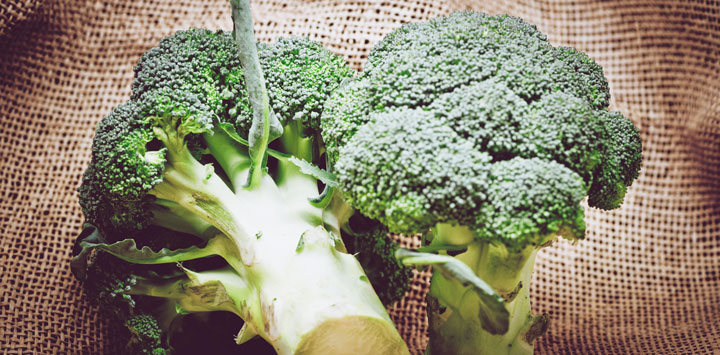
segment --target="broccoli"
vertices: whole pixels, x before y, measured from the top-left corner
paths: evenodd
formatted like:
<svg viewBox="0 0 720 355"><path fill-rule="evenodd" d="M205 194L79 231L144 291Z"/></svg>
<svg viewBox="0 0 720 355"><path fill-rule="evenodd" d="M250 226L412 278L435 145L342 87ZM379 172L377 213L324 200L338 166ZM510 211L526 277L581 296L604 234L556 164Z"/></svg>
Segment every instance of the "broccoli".
<svg viewBox="0 0 720 355"><path fill-rule="evenodd" d="M357 260L347 252L341 237L353 213L337 190L334 176L321 168L326 165L319 125L327 96L354 74L343 60L309 39L287 38L270 45L256 45L247 1L231 0L234 30L230 33L193 29L172 34L143 55L136 67L130 100L120 105L98 123L90 161L79 190L79 199L88 227L78 238L72 267L97 303L110 309L131 333L129 345L137 354L172 351L168 341L176 314L222 311L234 313L246 322L237 337L240 343L258 334L280 354L311 353L405 354L409 352ZM366 250L390 261L395 249L378 247ZM196 272L189 265L205 265L220 258L220 265ZM396 267L383 270L405 275L408 271L393 260ZM110 265L98 261L115 258Z"/></svg>
<svg viewBox="0 0 720 355"><path fill-rule="evenodd" d="M528 289L536 252L561 237L574 241L585 237L583 198L587 197L589 206L607 210L619 207L628 188L637 177L641 162L641 142L637 128L618 112L608 111L609 89L601 67L584 54L570 48L551 46L542 32L518 18L465 11L423 22L405 25L384 38L371 50L364 71L332 93L325 105L320 124L328 158L346 202L357 211L385 225L393 233L422 233L423 247L416 251L398 248L396 255L405 265L433 265L433 276L428 298L430 333L429 354L531 354L534 340L543 334L549 323L549 316L531 314Z"/></svg>

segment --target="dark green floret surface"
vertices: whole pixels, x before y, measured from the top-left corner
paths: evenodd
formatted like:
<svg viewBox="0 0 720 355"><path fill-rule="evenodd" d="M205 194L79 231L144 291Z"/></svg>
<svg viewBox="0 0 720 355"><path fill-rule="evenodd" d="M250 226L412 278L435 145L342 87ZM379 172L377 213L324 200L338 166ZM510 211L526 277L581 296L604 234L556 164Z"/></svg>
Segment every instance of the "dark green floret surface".
<svg viewBox="0 0 720 355"><path fill-rule="evenodd" d="M560 234L569 239L582 238L585 232L584 213L583 207L577 203L585 196L587 189L583 180L576 173L556 162L534 158L528 159L518 157L492 164L487 192L487 199L480 209L475 228L480 239L492 241L500 236L511 250L521 250L528 245L540 246L546 236Z"/></svg>
<svg viewBox="0 0 720 355"><path fill-rule="evenodd" d="M346 63L343 58L327 50L319 43L303 37L282 38L271 44L258 44L259 56L265 75L272 107L281 118L281 123L286 124L293 120L300 121L309 129L318 130L320 125L320 115L323 111L324 103L329 95L339 86L342 81L353 76L354 72Z"/></svg>
<svg viewBox="0 0 720 355"><path fill-rule="evenodd" d="M377 219L389 227L392 232L405 233L418 233L440 222L468 222L467 218L473 215L473 211L479 207L486 189L488 164L491 160L490 155L473 150L472 145L439 120L435 120L431 112L407 109L372 115L374 123L363 127L340 152L341 157L336 167L339 180L345 183L342 187L348 202L369 217ZM363 149L353 149L360 145Z"/></svg>

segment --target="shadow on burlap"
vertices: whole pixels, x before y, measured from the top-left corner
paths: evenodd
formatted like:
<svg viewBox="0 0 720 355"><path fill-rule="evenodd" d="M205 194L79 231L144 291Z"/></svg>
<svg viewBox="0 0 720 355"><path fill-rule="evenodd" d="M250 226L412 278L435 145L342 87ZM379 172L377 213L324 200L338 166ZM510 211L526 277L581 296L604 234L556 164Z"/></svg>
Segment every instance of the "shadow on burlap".
<svg viewBox="0 0 720 355"><path fill-rule="evenodd" d="M537 343L538 354L701 354L720 353L720 63L720 4L707 1L618 0L598 2L536 1L335 1L255 1L254 8L259 40L270 41L284 34L304 35L319 40L359 69L373 43L404 22L421 20L470 7L490 13L507 13L524 18L547 34L554 45L570 45L586 52L605 68L612 92L611 107L630 117L640 129L644 144L644 164L640 178L630 189L623 208L609 213L587 210L588 238L574 246L562 241L540 253L531 292L534 311L550 313L553 320L548 334ZM141 54L169 33L192 26L230 30L231 24L227 1L137 1L13 0L0 3L0 256L0 349L5 353L115 353L117 348L105 322L88 306L69 270L70 247L83 221L75 191L88 158L95 123L129 96L133 66ZM424 300L429 274L419 272L407 297L391 309L395 322L412 349L419 354L427 342ZM418 241L407 237L402 243L417 246Z"/></svg>

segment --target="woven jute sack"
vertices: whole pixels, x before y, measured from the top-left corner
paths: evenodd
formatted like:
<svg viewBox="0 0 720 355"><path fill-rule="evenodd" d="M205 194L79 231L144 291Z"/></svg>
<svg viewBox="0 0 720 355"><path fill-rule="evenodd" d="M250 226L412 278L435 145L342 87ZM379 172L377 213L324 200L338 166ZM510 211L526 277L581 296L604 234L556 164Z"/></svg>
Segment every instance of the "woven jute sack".
<svg viewBox="0 0 720 355"><path fill-rule="evenodd" d="M640 177L630 189L622 208L608 213L587 209L588 238L574 245L562 241L540 252L531 288L533 311L549 313L553 319L548 333L537 342L536 352L542 354L720 354L720 31L720 3L708 0L514 1L370 1L334 0L326 1L253 1L257 38L266 42L291 33L316 39L360 69L369 50L381 37L404 23L424 20L463 8L522 17L548 35L553 45L569 45L585 52L603 66L612 92L611 108L631 118L642 134L644 160ZM129 96L133 67L142 53L168 34L191 26L231 30L228 1L3 0L0 4L0 345L2 353L113 354L121 349L105 322L89 304L69 271L70 248L83 220L77 201L76 189L89 157L95 123ZM420 354L428 340L424 301L429 279L428 272L416 272L412 289L402 301L390 308L394 321L414 353ZM403 245L417 247L420 242L410 237L398 237Z"/></svg>

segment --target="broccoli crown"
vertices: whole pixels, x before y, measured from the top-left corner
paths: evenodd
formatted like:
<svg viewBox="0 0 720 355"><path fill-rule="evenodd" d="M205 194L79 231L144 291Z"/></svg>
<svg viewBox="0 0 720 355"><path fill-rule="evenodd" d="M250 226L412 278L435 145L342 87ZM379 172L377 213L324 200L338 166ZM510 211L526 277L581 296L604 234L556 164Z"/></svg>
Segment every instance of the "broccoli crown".
<svg viewBox="0 0 720 355"><path fill-rule="evenodd" d="M518 18L465 11L421 23L408 24L385 37L371 52L363 72L349 83L340 86L326 103L321 119L322 133L330 161L334 163L340 183L350 203L362 213L387 225L392 232L423 232L438 222L471 226L479 238L498 240L513 248L541 242L545 232L580 239L584 234L582 211L577 205L590 190L590 206L607 209L618 207L629 184L637 177L640 166L640 137L629 119L608 112L609 88L601 67L584 54L571 48L551 46L544 35L533 26ZM560 197L555 203L541 198L543 194ZM534 203L521 204L520 197ZM519 224L511 232L510 222Z"/></svg>
<svg viewBox="0 0 720 355"><path fill-rule="evenodd" d="M206 106L204 113L212 118L216 117L224 122L243 122L244 132L248 131L252 113L244 83L244 78L236 44L229 33L219 31L215 32L202 29L190 29L186 31L179 31L165 38L155 47L149 50L143 55L134 69L135 77L132 87L132 100L137 100L149 96L157 96L158 92L169 91L183 94L172 98L176 101L185 99L190 100L189 106L195 105L197 100Z"/></svg>
<svg viewBox="0 0 720 355"><path fill-rule="evenodd" d="M353 72L342 58L326 49L319 43L303 37L282 38L270 45L259 43L258 48L259 59L264 72L271 104L275 113L279 115L284 126L292 120L299 120L309 129L318 130L320 125L320 115L327 97L333 92L344 79L352 77Z"/></svg>
<svg viewBox="0 0 720 355"><path fill-rule="evenodd" d="M249 105L236 45L228 33L196 29L173 33L144 54L135 68L135 76L131 100L119 106L99 123L93 143L92 157L80 188L80 202L88 222L97 225L107 236L108 240L115 241L152 223L151 205L156 200L150 191L165 180L163 176L168 166L170 151L186 151L198 160L202 154L205 144L202 138L203 133L211 132L217 121L250 121ZM242 114L249 118L238 118Z"/></svg>
<svg viewBox="0 0 720 355"><path fill-rule="evenodd" d="M486 188L488 164L492 158L486 153L476 151L471 144L462 138L441 121L435 119L432 113L419 110L406 109L384 113L374 114L371 118L375 123L363 127L340 152L341 157L336 167L338 178L349 203L370 218L379 220L394 232L413 233L424 230L438 223L447 222L469 223L474 211L480 206Z"/></svg>

